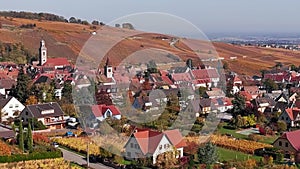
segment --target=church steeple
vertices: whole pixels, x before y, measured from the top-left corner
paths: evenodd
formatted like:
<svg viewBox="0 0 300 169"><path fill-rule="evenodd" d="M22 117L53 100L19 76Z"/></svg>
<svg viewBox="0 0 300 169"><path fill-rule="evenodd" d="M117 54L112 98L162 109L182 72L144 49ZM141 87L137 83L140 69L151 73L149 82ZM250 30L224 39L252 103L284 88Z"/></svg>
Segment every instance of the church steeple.
<svg viewBox="0 0 300 169"><path fill-rule="evenodd" d="M113 70L112 66L108 57L107 56L106 63L104 69L104 73L107 78L112 78L113 76Z"/></svg>
<svg viewBox="0 0 300 169"><path fill-rule="evenodd" d="M39 62L41 63L39 63L41 66L45 64L47 61L47 49L45 45L45 41L43 40L42 39L40 43L39 54Z"/></svg>

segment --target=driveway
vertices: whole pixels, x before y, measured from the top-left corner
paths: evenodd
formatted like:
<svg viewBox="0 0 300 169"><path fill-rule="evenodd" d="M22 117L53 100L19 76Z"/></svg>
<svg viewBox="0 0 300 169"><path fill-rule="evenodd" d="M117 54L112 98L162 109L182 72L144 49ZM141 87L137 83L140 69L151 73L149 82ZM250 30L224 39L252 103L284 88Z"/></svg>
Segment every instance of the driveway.
<svg viewBox="0 0 300 169"><path fill-rule="evenodd" d="M63 157L65 160L74 162L80 165L85 164L87 164L87 162L84 156L79 155L75 153L62 148L58 148L62 151L63 155ZM88 165L92 168L97 169L111 169L113 168L104 165L100 163L91 163Z"/></svg>

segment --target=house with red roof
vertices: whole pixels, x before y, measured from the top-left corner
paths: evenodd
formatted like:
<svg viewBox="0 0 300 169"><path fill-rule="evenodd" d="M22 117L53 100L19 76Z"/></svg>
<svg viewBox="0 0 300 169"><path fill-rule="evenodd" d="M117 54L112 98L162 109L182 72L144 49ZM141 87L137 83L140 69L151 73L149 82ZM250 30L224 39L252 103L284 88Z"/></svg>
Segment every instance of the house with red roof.
<svg viewBox="0 0 300 169"><path fill-rule="evenodd" d="M250 94L252 98L251 100L254 99L259 96L260 92L259 88L256 86L244 86L242 90L243 91L244 91Z"/></svg>
<svg viewBox="0 0 300 169"><path fill-rule="evenodd" d="M282 120L286 122L286 124L292 127L294 127L299 126L300 118L300 109L295 107L293 108L289 108L284 110L279 117L279 120Z"/></svg>
<svg viewBox="0 0 300 169"><path fill-rule="evenodd" d="M300 153L300 130L294 130L296 131L287 132L283 133L278 139L274 141L273 146L284 151L285 154L292 155L292 154L295 155L295 162L300 162L300 159L298 158Z"/></svg>
<svg viewBox="0 0 300 169"><path fill-rule="evenodd" d="M186 143L183 139L182 135L178 129L163 131L164 132L155 131L147 129L141 129L143 130L136 129L131 135L124 147L125 149L125 154L126 158L131 159L141 158L148 157L152 157L153 163L154 165L156 162L156 160L158 156L159 155L169 151L174 151L172 150L176 149L178 153L176 157L179 158L183 157L183 150L185 146L186 148Z"/></svg>
<svg viewBox="0 0 300 169"><path fill-rule="evenodd" d="M171 74L171 79L174 84L178 86L181 85L191 86L192 84L193 79L192 75L188 72L186 73L175 73Z"/></svg>
<svg viewBox="0 0 300 169"><path fill-rule="evenodd" d="M92 112L96 118L96 119L100 121L104 121L105 119L110 117L120 120L121 118L121 113L117 107L113 105L107 105L101 104L103 105L93 105L91 106Z"/></svg>
<svg viewBox="0 0 300 169"><path fill-rule="evenodd" d="M211 85L207 87L216 87L218 83L220 80L220 76L215 68L209 68L207 69L196 69L191 71L194 78L194 79L199 80L203 80L211 83L206 83L209 84Z"/></svg>

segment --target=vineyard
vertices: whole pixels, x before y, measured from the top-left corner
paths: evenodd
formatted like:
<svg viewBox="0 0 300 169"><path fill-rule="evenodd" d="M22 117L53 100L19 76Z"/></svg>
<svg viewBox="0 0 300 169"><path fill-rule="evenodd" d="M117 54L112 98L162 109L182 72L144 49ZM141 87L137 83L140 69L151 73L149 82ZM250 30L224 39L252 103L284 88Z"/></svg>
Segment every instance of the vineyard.
<svg viewBox="0 0 300 169"><path fill-rule="evenodd" d="M15 168L16 169L39 169L43 168L48 169L79 169L79 167L75 166L71 166L71 164L67 161L66 161L62 158L57 158L55 159L36 160L25 161L19 162L5 163L1 163L0 166L1 169Z"/></svg>
<svg viewBox="0 0 300 169"><path fill-rule="evenodd" d="M234 150L250 154L254 154L254 151L257 149L269 147L273 147L272 146L268 144L262 143L246 140L239 140L232 138L230 138L226 136L212 135L211 138L212 143L213 143L218 146L221 147L228 149Z"/></svg>
<svg viewBox="0 0 300 169"><path fill-rule="evenodd" d="M0 141L0 156L9 156L13 154L20 154L22 153L20 149L18 147L11 145L8 144L1 140Z"/></svg>
<svg viewBox="0 0 300 169"><path fill-rule="evenodd" d="M56 142L61 145L69 148L73 150L78 152L85 153L87 152L87 145L89 142L89 154L95 155L98 156L103 156L103 149L100 149L100 147L104 148L106 150L115 154L120 154L122 151L124 146L128 139L127 137L120 137L112 135L109 136L95 136L91 138L87 137L73 137L55 138L54 137L52 141Z"/></svg>
<svg viewBox="0 0 300 169"><path fill-rule="evenodd" d="M87 152L87 145L89 142L89 154L94 155L100 155L100 150L99 146L94 143L95 142L89 141L89 139L84 137L78 138L74 137L70 137L68 138L55 138L51 141L57 142L59 144L69 148L73 150L78 152L85 153Z"/></svg>
<svg viewBox="0 0 300 169"><path fill-rule="evenodd" d="M5 142L1 141L0 142L0 156L11 155L11 151L10 148Z"/></svg>

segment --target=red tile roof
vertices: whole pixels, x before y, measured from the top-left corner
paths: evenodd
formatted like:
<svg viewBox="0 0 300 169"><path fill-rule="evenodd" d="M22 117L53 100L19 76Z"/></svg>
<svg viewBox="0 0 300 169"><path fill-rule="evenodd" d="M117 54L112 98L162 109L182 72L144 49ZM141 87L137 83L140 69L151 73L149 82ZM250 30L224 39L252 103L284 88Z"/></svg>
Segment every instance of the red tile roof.
<svg viewBox="0 0 300 169"><path fill-rule="evenodd" d="M103 105L103 104L101 105L94 105L91 107L92 109L93 114L97 117L102 117L107 110L109 109L112 113L113 116L117 115L121 115L121 113L116 106L112 105L106 106L108 105Z"/></svg>
<svg viewBox="0 0 300 169"><path fill-rule="evenodd" d="M295 120L297 116L300 112L300 109L296 108L289 108L285 110L288 115L289 116L291 120Z"/></svg>
<svg viewBox="0 0 300 169"><path fill-rule="evenodd" d="M47 61L43 66L66 66L70 65L69 60L68 62L67 58L61 57L57 57L59 58L48 58Z"/></svg>
<svg viewBox="0 0 300 169"><path fill-rule="evenodd" d="M251 101L252 99L252 95L247 91L240 91L240 93L238 93L246 99L246 101Z"/></svg>
<svg viewBox="0 0 300 169"><path fill-rule="evenodd" d="M170 85L174 84L173 83L170 79L169 77L165 76L161 76L162 80L166 83Z"/></svg>
<svg viewBox="0 0 300 169"><path fill-rule="evenodd" d="M160 132L148 130L147 131L143 131L134 133L134 137L135 137L142 151L145 155L148 153L154 153L154 152L157 147L163 136L164 135Z"/></svg>
<svg viewBox="0 0 300 169"><path fill-rule="evenodd" d="M294 130L296 131L287 132L283 134L280 138L287 139L290 143L296 150L296 151L300 151L300 130Z"/></svg>
<svg viewBox="0 0 300 169"><path fill-rule="evenodd" d="M165 131L163 132L154 131L146 129L139 130L139 128L133 135L136 139L144 155L149 154L147 153L153 154L158 146L161 140L164 135L168 138L171 144L177 148L184 147L186 146L186 143L182 137L182 136L178 129Z"/></svg>
<svg viewBox="0 0 300 169"><path fill-rule="evenodd" d="M178 81L188 81L188 82L193 80L192 75L191 77L190 73L174 73L173 75L172 73L172 78L175 82Z"/></svg>
<svg viewBox="0 0 300 169"><path fill-rule="evenodd" d="M192 74L194 75L195 79L200 79L215 78L219 78L219 75L216 69L195 69L197 70L192 70Z"/></svg>
<svg viewBox="0 0 300 169"><path fill-rule="evenodd" d="M165 133L167 137L173 145L177 148L183 147L187 146L187 145L183 138L182 137L182 136L179 130L177 129L173 130L169 130L162 132Z"/></svg>

